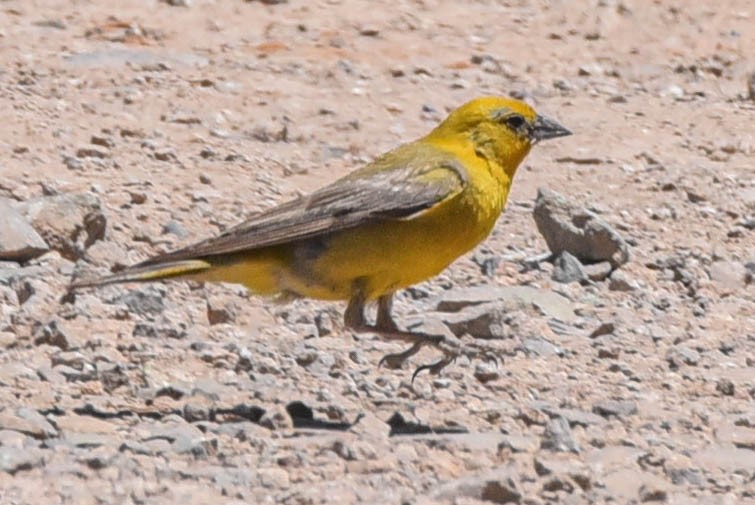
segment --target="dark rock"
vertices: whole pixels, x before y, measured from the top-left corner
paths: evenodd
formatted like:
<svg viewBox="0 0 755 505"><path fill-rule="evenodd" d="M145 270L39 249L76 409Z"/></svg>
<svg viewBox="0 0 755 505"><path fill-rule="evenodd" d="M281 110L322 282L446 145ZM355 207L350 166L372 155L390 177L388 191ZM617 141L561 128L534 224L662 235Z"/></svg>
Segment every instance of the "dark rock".
<svg viewBox="0 0 755 505"><path fill-rule="evenodd" d="M727 379L720 379L716 384L716 391L721 394L725 396L734 396L735 392L735 385L731 380Z"/></svg>
<svg viewBox="0 0 755 505"><path fill-rule="evenodd" d="M610 322L605 322L601 323L598 327L589 334L589 338L593 339L601 336L611 334L615 331L615 327L614 323L609 321Z"/></svg>

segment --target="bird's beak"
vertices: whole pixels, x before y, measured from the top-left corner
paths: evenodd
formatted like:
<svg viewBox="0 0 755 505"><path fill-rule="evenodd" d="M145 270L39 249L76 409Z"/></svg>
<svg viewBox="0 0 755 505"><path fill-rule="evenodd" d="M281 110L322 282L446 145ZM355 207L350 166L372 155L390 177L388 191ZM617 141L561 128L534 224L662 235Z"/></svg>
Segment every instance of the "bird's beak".
<svg viewBox="0 0 755 505"><path fill-rule="evenodd" d="M573 133L554 120L553 120L544 116L538 116L533 124L531 132L531 138L536 142L549 139L571 135Z"/></svg>

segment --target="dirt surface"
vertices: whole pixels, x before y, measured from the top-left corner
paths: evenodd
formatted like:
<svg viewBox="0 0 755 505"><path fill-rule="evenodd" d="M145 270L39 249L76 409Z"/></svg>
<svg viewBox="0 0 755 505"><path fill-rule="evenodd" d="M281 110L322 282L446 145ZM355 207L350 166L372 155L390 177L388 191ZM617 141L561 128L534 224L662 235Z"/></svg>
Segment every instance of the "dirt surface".
<svg viewBox="0 0 755 505"><path fill-rule="evenodd" d="M755 8L751 1L338 1L146 1L0 0L0 191L4 227L13 221L19 244L0 265L0 504L323 503L610 503L755 504L755 88ZM437 376L422 375L411 385L412 367L438 358L425 350L403 369L377 368L379 358L402 347L341 328L342 304L300 301L282 305L248 295L240 286L171 284L113 286L60 301L72 276L108 270L218 232L248 215L335 179L404 141L423 135L453 108L482 94L508 94L523 98L574 131L573 136L536 146L520 169L505 212L489 240L440 276L397 297L396 310L402 321L444 322L465 341L491 347L500 363L462 357ZM594 213L629 245L630 260L616 269L598 262L569 284L569 256L554 262L531 260L549 251L532 217L538 187L547 187Z"/></svg>

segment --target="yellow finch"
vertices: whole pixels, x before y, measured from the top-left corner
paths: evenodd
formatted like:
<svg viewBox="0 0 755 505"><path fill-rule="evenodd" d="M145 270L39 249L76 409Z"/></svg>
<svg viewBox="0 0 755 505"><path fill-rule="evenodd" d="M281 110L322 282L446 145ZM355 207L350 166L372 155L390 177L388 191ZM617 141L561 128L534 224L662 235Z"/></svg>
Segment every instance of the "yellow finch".
<svg viewBox="0 0 755 505"><path fill-rule="evenodd" d="M529 105L513 99L492 96L475 99L458 108L425 137L387 152L371 163L310 194L259 213L218 236L152 258L106 277L75 282L73 288L129 281L149 281L170 278L239 283L260 295L283 294L327 300L348 300L344 324L356 331L374 332L389 338L411 342L411 348L383 358L396 367L428 343L444 351L444 357L436 363L418 368L437 372L455 357L441 336L400 330L391 317L392 295L398 290L433 277L488 236L504 207L517 168L536 142L571 134L564 126L535 112ZM365 303L376 300L379 305L375 324L369 324L364 314Z"/></svg>

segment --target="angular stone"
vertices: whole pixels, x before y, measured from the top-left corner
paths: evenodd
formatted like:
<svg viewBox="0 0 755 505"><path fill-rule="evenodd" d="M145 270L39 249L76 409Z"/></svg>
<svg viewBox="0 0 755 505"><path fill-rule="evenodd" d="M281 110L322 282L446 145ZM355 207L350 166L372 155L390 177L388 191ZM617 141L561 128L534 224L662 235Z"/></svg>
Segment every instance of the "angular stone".
<svg viewBox="0 0 755 505"><path fill-rule="evenodd" d="M0 260L10 260L24 262L43 254L50 249L46 242L18 211L11 206L6 199L0 198L0 216L2 216L2 226L0 226Z"/></svg>
<svg viewBox="0 0 755 505"><path fill-rule="evenodd" d="M16 208L20 214L26 217L46 241L52 249L59 251L64 257L73 261L82 257L86 248L96 241L104 237L107 221L99 200L93 193L71 193L37 198L18 204Z"/></svg>
<svg viewBox="0 0 755 505"><path fill-rule="evenodd" d="M17 410L15 414L8 411L0 412L0 430L12 430L17 431L38 439L44 439L56 437L58 434L56 429L40 414L35 410L26 407L22 407Z"/></svg>
<svg viewBox="0 0 755 505"><path fill-rule="evenodd" d="M277 405L271 409L265 412L265 413L259 421L259 424L271 430L287 430L293 428L293 421L287 410L283 406Z"/></svg>
<svg viewBox="0 0 755 505"><path fill-rule="evenodd" d="M708 270L708 274L711 280L718 286L724 289L733 291L744 288L746 284L747 270L744 264L740 262L720 261L716 261L709 266Z"/></svg>
<svg viewBox="0 0 755 505"><path fill-rule="evenodd" d="M488 302L502 302L506 301L524 308L535 305L544 315L563 321L570 321L575 319L574 304L563 296L548 290L540 289L529 286L492 286L484 285L480 286L452 289L444 292L437 303L437 310L444 312L457 312L469 306L479 305Z"/></svg>
<svg viewBox="0 0 755 505"><path fill-rule="evenodd" d="M467 333L475 338L484 339L501 339L507 337L507 313L511 311L511 306L505 302L493 302L484 304L467 307L455 313L444 315L443 321L455 336L460 337Z"/></svg>
<svg viewBox="0 0 755 505"><path fill-rule="evenodd" d="M637 413L638 411L637 405L634 401L611 400L605 400L598 403L593 406L593 412L607 418L611 416L620 417L626 417Z"/></svg>
<svg viewBox="0 0 755 505"><path fill-rule="evenodd" d="M509 449L515 453L526 453L533 452L539 447L538 440L534 437L511 435L504 435L502 440L498 445L499 450L503 448Z"/></svg>
<svg viewBox="0 0 755 505"><path fill-rule="evenodd" d="M629 247L622 237L607 223L594 213L571 202L563 196L547 188L539 188L533 214L538 228L553 254L558 255L566 250L584 263L608 261L615 269L629 260Z"/></svg>
<svg viewBox="0 0 755 505"><path fill-rule="evenodd" d="M142 316L155 316L161 314L165 309L165 305L166 289L161 286L150 285L130 290L107 302L117 304L122 304L126 306L130 312Z"/></svg>
<svg viewBox="0 0 755 505"><path fill-rule="evenodd" d="M13 475L21 471L27 471L42 465L44 461L42 451L35 449L21 449L4 446L0 448L0 470Z"/></svg>
<svg viewBox="0 0 755 505"><path fill-rule="evenodd" d="M515 473L508 468L502 467L479 474L463 477L443 483L435 491L433 498L444 503L455 502L460 499L467 498L498 504L517 504L522 502L522 495L513 477Z"/></svg>
<svg viewBox="0 0 755 505"><path fill-rule="evenodd" d="M559 347L544 338L537 337L535 338L525 338L520 346L528 356L535 356L546 357L555 355L560 356L564 356L564 351Z"/></svg>
<svg viewBox="0 0 755 505"><path fill-rule="evenodd" d="M610 276L608 286L609 290L625 292L633 291L639 288L639 284L626 273L620 270L614 270Z"/></svg>
<svg viewBox="0 0 755 505"><path fill-rule="evenodd" d="M606 261L595 263L592 264L584 265L583 269L589 279L595 282L599 282L604 280L612 274L613 268L610 262Z"/></svg>
<svg viewBox="0 0 755 505"><path fill-rule="evenodd" d="M573 255L567 251L562 251L554 260L554 269L552 275L552 279L557 282L566 284L574 282L582 282L588 278L587 272L580 261Z"/></svg>
<svg viewBox="0 0 755 505"><path fill-rule="evenodd" d="M112 422L91 416L83 416L75 414L69 414L55 418L55 423L60 430L66 433L84 433L111 434L116 431L117 425Z"/></svg>
<svg viewBox="0 0 755 505"><path fill-rule="evenodd" d="M668 362L671 369L676 369L681 367L682 365L695 366L699 363L701 357L699 352L686 346L677 345L669 349L666 354L666 361Z"/></svg>
<svg viewBox="0 0 755 505"><path fill-rule="evenodd" d="M711 447L691 453L692 460L703 469L718 469L730 472L742 472L746 474L752 474L755 470L755 450L740 448L736 447L732 448L717 446L711 446Z"/></svg>
<svg viewBox="0 0 755 505"><path fill-rule="evenodd" d="M556 452L567 452L580 453L580 448L572 434L569 423L564 417L556 417L551 419L546 423L544 433L541 442L541 448L550 450Z"/></svg>

